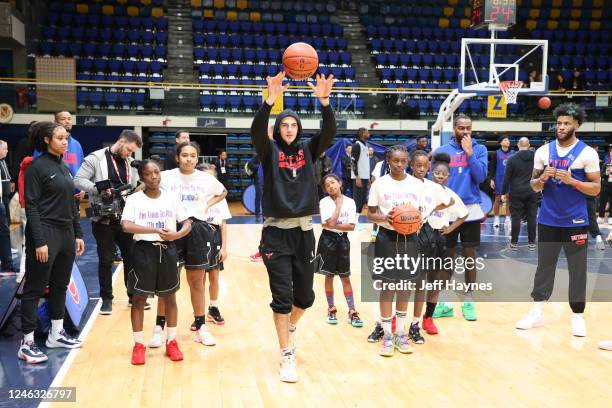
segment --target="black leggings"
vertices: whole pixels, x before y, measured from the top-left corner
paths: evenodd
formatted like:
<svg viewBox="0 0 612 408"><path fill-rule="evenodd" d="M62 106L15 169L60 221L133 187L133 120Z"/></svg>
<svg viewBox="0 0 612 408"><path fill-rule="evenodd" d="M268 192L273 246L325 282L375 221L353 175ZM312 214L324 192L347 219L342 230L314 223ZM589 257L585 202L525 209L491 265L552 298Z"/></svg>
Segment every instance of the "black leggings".
<svg viewBox="0 0 612 408"><path fill-rule="evenodd" d="M599 199L599 207L598 211L599 213L599 217L604 218L606 205L609 203L609 214L612 215L612 184L602 183L600 196Z"/></svg>
<svg viewBox="0 0 612 408"><path fill-rule="evenodd" d="M73 263L76 255L75 238L71 225L58 227L42 224L42 230L48 246L48 261L43 263L36 259L36 248L27 223L26 230L26 261L25 282L21 302L22 324L22 332L26 334L34 331L36 327L36 313L39 300L43 295L45 287L49 285L49 298L50 316L52 320L64 319L66 289L70 279Z"/></svg>
<svg viewBox="0 0 612 408"><path fill-rule="evenodd" d="M560 252L562 247L567 258L569 277L569 287L568 292L570 307L574 313L581 313L585 310L588 235L588 227L554 227L538 224L538 264L534 280L534 288L531 295L534 301L545 301L549 299L553 290L556 268Z"/></svg>

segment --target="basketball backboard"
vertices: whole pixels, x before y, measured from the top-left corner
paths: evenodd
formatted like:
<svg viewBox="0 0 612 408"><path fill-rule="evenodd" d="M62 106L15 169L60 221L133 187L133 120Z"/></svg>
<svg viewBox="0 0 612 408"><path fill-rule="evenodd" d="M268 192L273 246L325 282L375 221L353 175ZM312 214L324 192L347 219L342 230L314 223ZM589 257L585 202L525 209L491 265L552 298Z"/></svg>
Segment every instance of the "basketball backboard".
<svg viewBox="0 0 612 408"><path fill-rule="evenodd" d="M473 93L481 95L500 94L499 82L504 81L523 81L524 85L519 90L519 94L543 94L548 92L547 58L548 52L548 40L520 39L468 38L462 38L460 74L458 80L458 89L460 93ZM536 71L537 80L533 81L528 79L530 71Z"/></svg>

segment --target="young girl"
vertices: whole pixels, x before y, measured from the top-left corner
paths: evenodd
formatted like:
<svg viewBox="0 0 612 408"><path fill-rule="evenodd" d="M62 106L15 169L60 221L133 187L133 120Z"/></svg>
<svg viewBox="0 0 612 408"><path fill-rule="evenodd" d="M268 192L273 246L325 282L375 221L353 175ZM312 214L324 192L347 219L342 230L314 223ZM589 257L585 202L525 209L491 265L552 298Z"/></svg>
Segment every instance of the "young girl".
<svg viewBox="0 0 612 408"><path fill-rule="evenodd" d="M182 202L189 217L192 221L192 230L188 236L179 243L183 256L195 319L192 325L193 329L196 333L196 341L208 346L214 346L216 341L205 325L205 293L204 289L207 269L216 264L216 260L212 259L214 243L214 229L206 222L208 209L223 200L227 193L222 184L209 174L196 170L200 151L198 145L193 142L183 142L177 146L177 159L179 167L162 173L162 180L161 189L170 193ZM163 329L165 321L165 311L159 302L155 328L149 347L160 347Z"/></svg>
<svg viewBox="0 0 612 408"><path fill-rule="evenodd" d="M434 156L432 170L433 181L443 187L446 192L450 195L453 201L452 205L445 209L437 211L433 211L430 215L427 222L433 231L434 237L434 257L446 257L445 236L455 230L464 222L468 215L468 210L459 196L446 186L450 172L450 156L445 153L439 153ZM427 292L427 303L426 310L423 320L423 328L429 334L437 334L438 330L434 323L433 318L435 312L440 291L438 288ZM449 279L451 271L441 270L432 270L428 272L428 281L431 282Z"/></svg>
<svg viewBox="0 0 612 408"><path fill-rule="evenodd" d="M226 244L227 242L227 230L226 221L232 217L226 200L222 199L220 202L208 208L206 222L213 227L214 231L211 254L210 256L211 260L209 267L206 271L209 277L209 291L210 303L207 315L207 320L218 325L223 325L225 321L220 312L218 306L219 284L219 272L224 269L223 263L227 256ZM199 170L205 171L215 178L217 174L214 166L202 166Z"/></svg>
<svg viewBox="0 0 612 408"><path fill-rule="evenodd" d="M184 359L176 341L177 309L175 293L179 288L180 278L177 266L178 258L174 241L188 234L191 230L191 223L181 203L169 193L160 190L161 175L158 164L149 160L145 160L139 164L138 173L145 186L144 190L131 195L126 201L121 223L123 230L134 235L133 258L133 268L128 275L128 292L133 293L131 313L131 320L135 344L132 353L132 364L140 365L145 363L145 350L143 332L144 307L148 296L157 294L160 303L164 303L168 319L166 354L173 362ZM176 231L176 223L182 223L180 231Z"/></svg>
<svg viewBox="0 0 612 408"><path fill-rule="evenodd" d="M34 339L34 331L36 327L36 312L39 300L48 285L51 328L46 343L47 348L77 348L82 346L81 340L72 337L66 333L63 327L66 291L69 281L75 256L80 256L84 251L84 244L79 215L74 198L74 185L70 171L61 158L68 147L68 134L64 128L51 122L39 122L33 132L34 147L44 153L30 165L25 173L25 210L28 220L25 232L25 276L26 280L21 298L21 321L23 337L17 354L19 358L30 363L40 363L49 359L37 346Z"/></svg>
<svg viewBox="0 0 612 408"><path fill-rule="evenodd" d="M404 235L397 233L393 227L392 218L393 209L404 204L410 204L422 212L422 216L428 214L434 208L442 204L446 205L450 204L450 197L445 194L429 194L423 181L405 173L409 161L408 154L404 146L398 145L390 148L389 158L388 162L390 173L375 181L370 192L368 218L379 225L379 231L376 238L374 250L375 258L382 258L385 267L382 273L373 275L374 283L380 291L380 307L382 326L384 331L383 346L379 354L383 356L392 356L396 348L402 353L412 353L409 341L409 334L405 332L405 323L410 289L395 289L390 284L400 284L405 287L408 282L414 282L418 285L420 281L420 270L415 271L396 265L387 268L388 260L406 256L415 259L419 257L416 234ZM391 329L392 311L392 302L396 295L396 333L392 333Z"/></svg>
<svg viewBox="0 0 612 408"><path fill-rule="evenodd" d="M347 232L354 230L357 222L357 215L355 203L352 199L343 195L341 190L342 184L339 178L334 173L324 176L321 183L328 196L320 200L320 211L323 230L318 243L317 254L322 260L322 267L319 273L325 275L325 289L328 305L327 324L337 324L337 310L334 304L333 279L335 275L340 276L344 293L348 306L348 322L354 327L362 327L363 323L355 309L353 294L350 278L350 243Z"/></svg>

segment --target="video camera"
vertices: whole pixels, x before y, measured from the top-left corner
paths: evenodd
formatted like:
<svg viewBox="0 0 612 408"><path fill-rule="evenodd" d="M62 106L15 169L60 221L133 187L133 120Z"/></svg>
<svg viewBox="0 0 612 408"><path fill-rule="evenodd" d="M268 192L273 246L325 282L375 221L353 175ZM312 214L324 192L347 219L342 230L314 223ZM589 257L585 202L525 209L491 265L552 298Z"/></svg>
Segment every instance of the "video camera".
<svg viewBox="0 0 612 408"><path fill-rule="evenodd" d="M101 201L96 203L92 203L90 207L86 208L86 213L87 217L93 217L108 218L112 220L120 220L123 209L125 204L124 197L132 193L132 185L128 183L120 186L116 188L112 188L112 184L110 179L95 182L96 188L101 197ZM110 189L110 194L105 193Z"/></svg>

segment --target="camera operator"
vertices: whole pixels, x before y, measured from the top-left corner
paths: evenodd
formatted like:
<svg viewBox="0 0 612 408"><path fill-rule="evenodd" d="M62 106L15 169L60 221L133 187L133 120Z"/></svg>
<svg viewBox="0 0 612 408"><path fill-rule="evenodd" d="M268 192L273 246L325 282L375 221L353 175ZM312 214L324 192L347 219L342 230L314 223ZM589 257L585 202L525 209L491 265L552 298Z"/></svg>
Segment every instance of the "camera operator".
<svg viewBox="0 0 612 408"><path fill-rule="evenodd" d="M132 241L132 234L123 233L120 223L121 213L123 209L124 199L120 192L130 185L135 188L138 179L137 172L131 166L133 159L131 154L142 147L142 138L132 130L126 130L122 131L117 141L111 146L95 151L86 157L83 164L76 174L74 181L77 188L87 192L89 196L90 207L88 213L92 220L92 232L97 243L97 251L99 259L98 273L102 306L99 313L108 315L112 314L112 275L111 268L115 251L115 244L119 246L123 257L124 267L124 279L127 288L127 276L132 267L131 251ZM131 303L131 293L127 294ZM104 190L98 191L102 185Z"/></svg>

